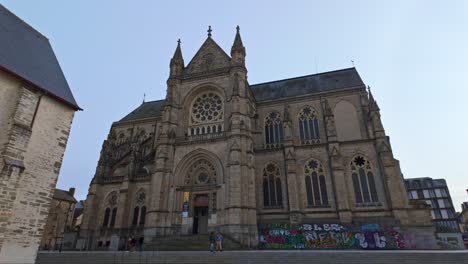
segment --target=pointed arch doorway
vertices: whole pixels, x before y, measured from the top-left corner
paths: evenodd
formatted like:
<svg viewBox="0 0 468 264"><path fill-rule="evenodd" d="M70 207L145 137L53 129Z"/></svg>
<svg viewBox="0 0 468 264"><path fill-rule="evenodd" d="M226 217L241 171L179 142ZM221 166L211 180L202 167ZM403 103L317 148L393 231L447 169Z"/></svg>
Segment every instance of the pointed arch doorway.
<svg viewBox="0 0 468 264"><path fill-rule="evenodd" d="M179 191L181 200L175 201L178 208L182 208L181 230L181 234L206 234L217 227L217 204L222 203L217 201L218 198L223 197L223 186L222 181L223 169L219 158L207 151L199 149L187 155L177 166L176 173L178 181L178 186L176 190Z"/></svg>

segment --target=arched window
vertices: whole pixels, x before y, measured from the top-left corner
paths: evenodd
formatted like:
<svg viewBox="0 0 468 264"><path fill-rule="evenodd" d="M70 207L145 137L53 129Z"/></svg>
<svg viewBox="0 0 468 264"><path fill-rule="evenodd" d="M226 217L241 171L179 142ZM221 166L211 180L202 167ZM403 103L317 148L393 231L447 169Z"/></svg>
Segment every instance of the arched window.
<svg viewBox="0 0 468 264"><path fill-rule="evenodd" d="M370 162L365 157L361 156L356 156L351 162L351 169L353 185L355 193L356 203L369 203L378 202L378 198L376 189L374 176L371 167Z"/></svg>
<svg viewBox="0 0 468 264"><path fill-rule="evenodd" d="M306 106L299 113L299 127L301 143L304 144L309 144L318 143L320 138L319 124L316 112L312 107Z"/></svg>
<svg viewBox="0 0 468 264"><path fill-rule="evenodd" d="M213 92L205 92L196 97L192 104L190 108L190 127L188 131L189 135L200 135L205 134L218 133L222 132L223 128L224 118L224 104L222 96L217 93Z"/></svg>
<svg viewBox="0 0 468 264"><path fill-rule="evenodd" d="M268 163L263 170L263 184L264 206L267 207L282 207L282 189L281 184L280 171L279 167L272 163Z"/></svg>
<svg viewBox="0 0 468 264"><path fill-rule="evenodd" d="M107 227L109 223L110 209L111 208L106 208L104 216L103 227Z"/></svg>
<svg viewBox="0 0 468 264"><path fill-rule="evenodd" d="M140 225L144 225L145 224L146 210L146 206L143 206L141 209L140 219L139 223Z"/></svg>
<svg viewBox="0 0 468 264"><path fill-rule="evenodd" d="M112 211L112 213L110 223L110 227L114 227L115 225L117 210L117 208L114 208Z"/></svg>
<svg viewBox="0 0 468 264"><path fill-rule="evenodd" d="M137 205L134 209L133 218L132 225L135 226L138 224L139 211L139 207Z"/></svg>
<svg viewBox="0 0 468 264"><path fill-rule="evenodd" d="M269 148L279 147L283 141L283 128L281 116L279 113L275 112L271 112L266 116L265 121L265 139L266 147Z"/></svg>
<svg viewBox="0 0 468 264"><path fill-rule="evenodd" d="M309 207L320 206L328 206L328 198L325 179L325 175L324 171L323 166L318 160L312 159L305 163L305 182L307 197L307 202Z"/></svg>

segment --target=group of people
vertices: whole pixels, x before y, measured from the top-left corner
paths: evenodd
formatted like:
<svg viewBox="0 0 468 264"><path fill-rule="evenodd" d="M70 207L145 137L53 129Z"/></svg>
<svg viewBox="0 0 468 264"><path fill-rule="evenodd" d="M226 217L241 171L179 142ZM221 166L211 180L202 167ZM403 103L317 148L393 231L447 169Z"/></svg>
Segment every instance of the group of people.
<svg viewBox="0 0 468 264"><path fill-rule="evenodd" d="M222 237L221 233L212 231L209 238L210 240L210 250L213 254L217 251L223 251L222 242L223 237Z"/></svg>

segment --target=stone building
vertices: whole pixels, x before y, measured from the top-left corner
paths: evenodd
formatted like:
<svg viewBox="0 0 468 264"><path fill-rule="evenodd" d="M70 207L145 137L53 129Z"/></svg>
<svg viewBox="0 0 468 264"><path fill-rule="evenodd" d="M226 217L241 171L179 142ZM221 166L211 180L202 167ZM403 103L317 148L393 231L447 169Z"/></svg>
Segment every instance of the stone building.
<svg viewBox="0 0 468 264"><path fill-rule="evenodd" d="M405 179L405 184L408 194L409 199L424 202L431 206L431 216L435 225L438 240L442 247L447 247L464 248L458 220L448 187L445 179L434 179L427 177L422 178L413 178Z"/></svg>
<svg viewBox="0 0 468 264"><path fill-rule="evenodd" d="M33 263L35 258L48 212L50 203L61 165L75 111L79 109L47 38L38 32L0 4L0 263Z"/></svg>
<svg viewBox="0 0 468 264"><path fill-rule="evenodd" d="M70 188L69 191L58 189L55 188L46 224L44 227L43 235L41 240L40 247L45 250L58 250L64 248L64 234L71 231L73 227L75 206L77 201L74 197L75 188ZM65 248L69 248L69 245L65 245Z"/></svg>
<svg viewBox="0 0 468 264"><path fill-rule="evenodd" d="M82 226L82 238L90 249L106 246L114 249L123 247L127 238L134 235L148 247L161 237L208 233L214 229L244 245L277 248L319 247L312 236L329 237L338 232L347 239L340 242L333 238L327 247L339 247L430 248L434 247L434 229L427 206L414 206L409 204L398 160L393 157L391 145L381 122L379 107L354 68L345 69L253 85L248 82L245 63L246 51L238 29L229 55L213 40L210 28L206 40L188 64L184 63L180 41L171 60L165 100L145 102L122 119L113 123L107 138L103 143L99 162L87 196Z"/></svg>

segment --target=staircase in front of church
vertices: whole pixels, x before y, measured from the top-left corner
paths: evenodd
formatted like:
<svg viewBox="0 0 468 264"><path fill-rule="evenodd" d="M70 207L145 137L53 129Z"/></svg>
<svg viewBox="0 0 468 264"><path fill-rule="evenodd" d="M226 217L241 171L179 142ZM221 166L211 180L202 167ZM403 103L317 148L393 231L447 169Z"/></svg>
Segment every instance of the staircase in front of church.
<svg viewBox="0 0 468 264"><path fill-rule="evenodd" d="M205 264L214 263L264 264L281 263L320 263L347 264L362 263L385 264L421 264L463 264L468 263L468 251L379 251L370 250L366 251L360 250L286 250L269 251L265 250L224 251L213 254L206 250L204 251L154 251L132 252L64 252L60 253L40 252L35 263L39 264L79 264L83 263L104 264L130 264L169 263L201 263Z"/></svg>
<svg viewBox="0 0 468 264"><path fill-rule="evenodd" d="M144 245L144 250L147 251L205 251L209 250L210 243L208 234L201 234L197 235L192 235L170 236L161 237L157 238L153 238L153 241ZM224 250L236 250L249 249L244 246L225 236L223 236L223 242L222 242Z"/></svg>

